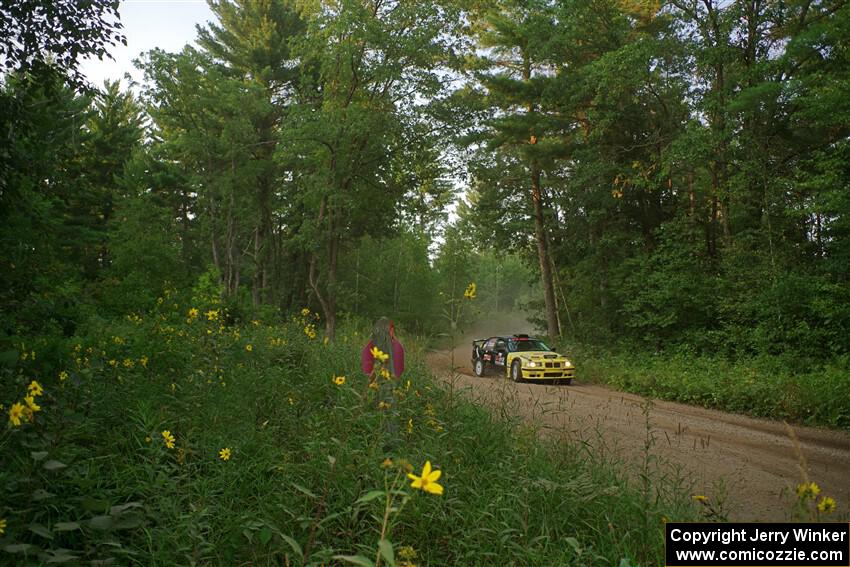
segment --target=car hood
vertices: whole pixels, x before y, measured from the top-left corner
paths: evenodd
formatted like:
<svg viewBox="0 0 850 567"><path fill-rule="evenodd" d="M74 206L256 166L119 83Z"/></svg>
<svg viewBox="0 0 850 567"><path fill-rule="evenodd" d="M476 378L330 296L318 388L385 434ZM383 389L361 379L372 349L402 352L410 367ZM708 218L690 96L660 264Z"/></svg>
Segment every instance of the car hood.
<svg viewBox="0 0 850 567"><path fill-rule="evenodd" d="M523 351L521 352L515 352L516 356L532 361L539 362L561 360L561 361L566 360L565 356L556 352L546 351ZM565 361L569 364L569 361Z"/></svg>

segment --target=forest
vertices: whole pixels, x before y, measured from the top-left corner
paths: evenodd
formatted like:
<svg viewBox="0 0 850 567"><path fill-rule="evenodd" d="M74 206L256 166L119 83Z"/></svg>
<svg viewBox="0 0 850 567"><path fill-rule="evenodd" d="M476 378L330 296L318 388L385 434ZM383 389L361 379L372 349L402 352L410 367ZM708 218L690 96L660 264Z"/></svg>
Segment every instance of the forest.
<svg viewBox="0 0 850 567"><path fill-rule="evenodd" d="M440 327L441 294L478 277L482 296L503 308L520 296L517 287L533 286L528 309L540 317L550 338L658 350L679 346L698 353L785 355L815 361L847 355L850 326L848 227L848 9L845 2L541 1L522 2L213 2L218 21L198 30L197 44L175 54L154 50L139 60L146 81L124 92L117 85L87 86L75 66L80 53L105 53L121 29L108 26L111 2L99 3L100 21L83 11L55 14L43 31L25 33L21 21L36 16L5 9L4 20L18 18L19 37L4 47L2 201L4 341L21 332L69 333L86 311L117 314L148 308L167 283L188 289L205 273L222 283L224 301L243 318L258 310L293 311L307 304L322 313L325 334L333 340L339 315L373 316L386 310L420 333ZM495 273L504 270L508 288L495 291Z"/></svg>
<svg viewBox="0 0 850 567"><path fill-rule="evenodd" d="M58 562L78 560L202 564L243 560L324 565L348 542L376 536L344 521L387 497L377 556L345 555L351 563L413 565L416 552L402 562L388 540L394 492L385 481L385 493L363 500L364 477L328 484L315 458L337 475L381 448L349 439L345 419L324 425L315 414L337 394L351 413L363 402L352 386L358 338L378 316L390 315L417 350L500 314L531 321L554 343L572 351L589 378L652 395L797 421L850 427L850 85L850 2L837 0L208 0L216 20L198 27L196 40L176 53L154 48L135 61L143 81L92 85L79 69L83 57L109 57L110 48L124 41L117 0L0 2L0 324L0 403L10 422L0 437L5 462L0 471L0 541L6 551ZM423 564L487 564L487 557L512 557L520 564L581 564L593 548L618 565L652 564L663 550L656 536L633 534L615 542L602 533L609 519L587 508L588 535L559 555L544 538L559 526L525 526L523 547L476 548L472 517L461 547L419 549ZM255 484L271 490L274 467L306 467L289 500L261 502L257 518L244 520L229 542L209 540L240 512L237 497L216 517L206 500L238 483L236 472L199 485L203 450L222 449L224 432L243 429L244 453L256 448ZM422 455L440 446L452 422L496 425L434 389L432 402L412 395L402 423L424 414ZM689 513L658 490L650 508L648 488L621 511L647 522ZM428 534L435 517L452 511L416 503L397 529L413 543ZM140 450L144 464L108 465L86 451L109 455ZM297 379L315 367L330 375L308 393L298 394ZM577 460L586 477L617 485L601 463ZM328 503L336 489L359 501L336 516ZM304 446L272 436L268 423L278 432L307 427ZM679 370L704 365L702 385L684 384ZM734 378L717 386L708 361L720 361ZM519 453L557 469L532 442ZM266 381L279 372L290 380L271 394ZM225 398L250 418L241 421L218 404ZM600 499L628 498L626 481ZM793 392L779 401L771 391L794 380ZM157 524L156 543L133 529ZM49 487L58 481L71 494L96 494L73 499ZM450 527L441 527L441 542L461 536ZM95 450L102 426L113 441ZM132 398L128 421L114 410ZM275 513L301 526L287 533ZM478 286L473 303L462 297L472 281ZM185 497L188 517L168 502ZM497 430L498 443L515 443L507 430ZM223 394L230 382L245 392ZM431 403L448 412L438 420Z"/></svg>

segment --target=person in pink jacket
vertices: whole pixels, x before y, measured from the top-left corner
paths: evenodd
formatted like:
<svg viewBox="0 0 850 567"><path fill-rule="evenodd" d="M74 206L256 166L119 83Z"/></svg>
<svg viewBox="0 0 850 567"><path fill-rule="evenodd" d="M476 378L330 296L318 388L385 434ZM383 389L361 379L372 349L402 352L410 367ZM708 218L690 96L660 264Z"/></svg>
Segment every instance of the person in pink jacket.
<svg viewBox="0 0 850 567"><path fill-rule="evenodd" d="M398 422L399 416L395 404L394 391L395 385L389 376L382 377L375 375L375 358L372 351L375 347L389 357L381 363L396 379L400 377L404 370L404 348L395 337L394 323L386 317L381 317L374 325L371 339L364 347L361 353L361 367L364 373L370 376L370 384L377 381L378 387L377 405L385 415L382 421L382 450L388 456L396 450L401 442L398 429Z"/></svg>
<svg viewBox="0 0 850 567"><path fill-rule="evenodd" d="M390 369L395 378L401 377L404 370L404 349L400 342L396 339L393 321L385 317L381 317L375 323L370 341L364 347L361 353L361 368L368 376L373 373L375 360L371 350L376 347L385 354L389 355L389 359L384 363L384 367Z"/></svg>

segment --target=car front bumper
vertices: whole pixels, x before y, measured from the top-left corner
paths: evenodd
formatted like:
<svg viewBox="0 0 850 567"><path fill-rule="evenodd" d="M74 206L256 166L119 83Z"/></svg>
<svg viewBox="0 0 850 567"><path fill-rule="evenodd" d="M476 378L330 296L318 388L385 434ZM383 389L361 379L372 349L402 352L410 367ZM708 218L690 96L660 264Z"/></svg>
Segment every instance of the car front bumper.
<svg viewBox="0 0 850 567"><path fill-rule="evenodd" d="M558 368L522 367L522 377L526 379L537 380L549 380L570 379L574 378L574 373L575 369L573 367L565 368Z"/></svg>

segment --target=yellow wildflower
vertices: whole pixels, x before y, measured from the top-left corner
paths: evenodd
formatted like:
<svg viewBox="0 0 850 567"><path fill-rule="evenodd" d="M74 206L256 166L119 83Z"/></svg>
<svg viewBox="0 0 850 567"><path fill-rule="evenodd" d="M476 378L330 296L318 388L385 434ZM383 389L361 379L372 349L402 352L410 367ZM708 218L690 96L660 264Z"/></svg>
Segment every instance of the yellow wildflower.
<svg viewBox="0 0 850 567"><path fill-rule="evenodd" d="M463 296L467 299L475 299L477 290L477 285L473 282L471 282L466 289Z"/></svg>
<svg viewBox="0 0 850 567"><path fill-rule="evenodd" d="M113 359L110 359L108 362L109 365L113 367L116 367L118 364L117 360Z"/></svg>
<svg viewBox="0 0 850 567"><path fill-rule="evenodd" d="M397 556L401 559L405 561L409 561L417 558L417 553L413 547L409 546L404 546L399 548L397 552Z"/></svg>
<svg viewBox="0 0 850 567"><path fill-rule="evenodd" d="M147 363L148 365L149 360L147 356L143 356L139 359L139 363L145 368L147 368Z"/></svg>
<svg viewBox="0 0 850 567"><path fill-rule="evenodd" d="M834 512L836 509L836 503L834 499L828 496L824 496L820 501L817 506L818 511L822 513L828 514Z"/></svg>
<svg viewBox="0 0 850 567"><path fill-rule="evenodd" d="M175 447L175 438L169 430L163 430L161 434L167 448L172 449Z"/></svg>
<svg viewBox="0 0 850 567"><path fill-rule="evenodd" d="M407 432L408 434L412 434L414 426L412 418L410 418L407 423Z"/></svg>
<svg viewBox="0 0 850 567"><path fill-rule="evenodd" d="M310 315L310 311L309 309L305 307L306 308L302 308L301 312L300 312L303 317L306 317Z"/></svg>
<svg viewBox="0 0 850 567"><path fill-rule="evenodd" d="M708 498L706 496L702 495L695 495L691 498L695 501L705 504L708 502Z"/></svg>
<svg viewBox="0 0 850 567"><path fill-rule="evenodd" d="M217 310L208 310L205 314L207 318L210 321L216 321L219 315L219 311Z"/></svg>
<svg viewBox="0 0 850 567"><path fill-rule="evenodd" d="M219 458L224 461L228 461L230 459L231 455L231 449L227 447L220 449L219 456Z"/></svg>
<svg viewBox="0 0 850 567"><path fill-rule="evenodd" d="M436 482L441 477L441 471L432 469L430 461L426 461L420 477L408 472L408 478L412 480L411 487L421 489L432 494L443 495L444 487Z"/></svg>
<svg viewBox="0 0 850 567"><path fill-rule="evenodd" d="M198 309L193 307L189 309L188 313L188 317L189 319L193 319L197 318L199 314L199 310Z"/></svg>
<svg viewBox="0 0 850 567"><path fill-rule="evenodd" d="M368 386L371 389L378 389L378 384L375 382L370 382Z"/></svg>
<svg viewBox="0 0 850 567"><path fill-rule="evenodd" d="M382 377L388 380L392 377L387 369L382 367L379 372Z"/></svg>
<svg viewBox="0 0 850 567"><path fill-rule="evenodd" d="M344 385L346 380L346 376L334 376L333 378L333 382L338 386Z"/></svg>
<svg viewBox="0 0 850 567"><path fill-rule="evenodd" d="M152 442L152 438L150 436L146 436L144 440L146 444L147 442L148 444Z"/></svg>
<svg viewBox="0 0 850 567"><path fill-rule="evenodd" d="M245 348L247 352L252 352L253 348L254 347L250 344L247 344Z"/></svg>
<svg viewBox="0 0 850 567"><path fill-rule="evenodd" d="M132 359L126 358L122 361L123 366L126 368L130 369L134 367L135 363Z"/></svg>
<svg viewBox="0 0 850 567"><path fill-rule="evenodd" d="M393 466L393 462L388 456L382 463L382 468L388 468Z"/></svg>
<svg viewBox="0 0 850 567"><path fill-rule="evenodd" d="M258 320L252 320L251 322L253 326L257 327L260 326L261 322Z"/></svg>
<svg viewBox="0 0 850 567"><path fill-rule="evenodd" d="M62 370L58 375L60 382L64 382L69 376L67 372L67 371Z"/></svg>
<svg viewBox="0 0 850 567"><path fill-rule="evenodd" d="M26 408L20 403L16 403L11 406L9 413L9 419L11 423L15 426L21 426L21 418L24 414Z"/></svg>
<svg viewBox="0 0 850 567"><path fill-rule="evenodd" d="M24 398L24 400L28 409L32 412L36 412L41 410L41 407L35 402L35 398L32 396L28 396Z"/></svg>
<svg viewBox="0 0 850 567"><path fill-rule="evenodd" d="M27 389L30 396L39 396L43 394L43 389L39 383L34 379L29 385Z"/></svg>
<svg viewBox="0 0 850 567"><path fill-rule="evenodd" d="M799 484L796 491L799 499L811 498L814 499L820 494L821 490L817 484L813 482Z"/></svg>
<svg viewBox="0 0 850 567"><path fill-rule="evenodd" d="M7 522L5 518L0 518L0 535L4 534L7 526Z"/></svg>
<svg viewBox="0 0 850 567"><path fill-rule="evenodd" d="M288 397L288 401L290 405L294 405L295 403L295 401L293 397Z"/></svg>
<svg viewBox="0 0 850 567"><path fill-rule="evenodd" d="M384 362L389 358L389 355L383 352L377 347L373 346L370 351L371 354L374 359L379 361Z"/></svg>

